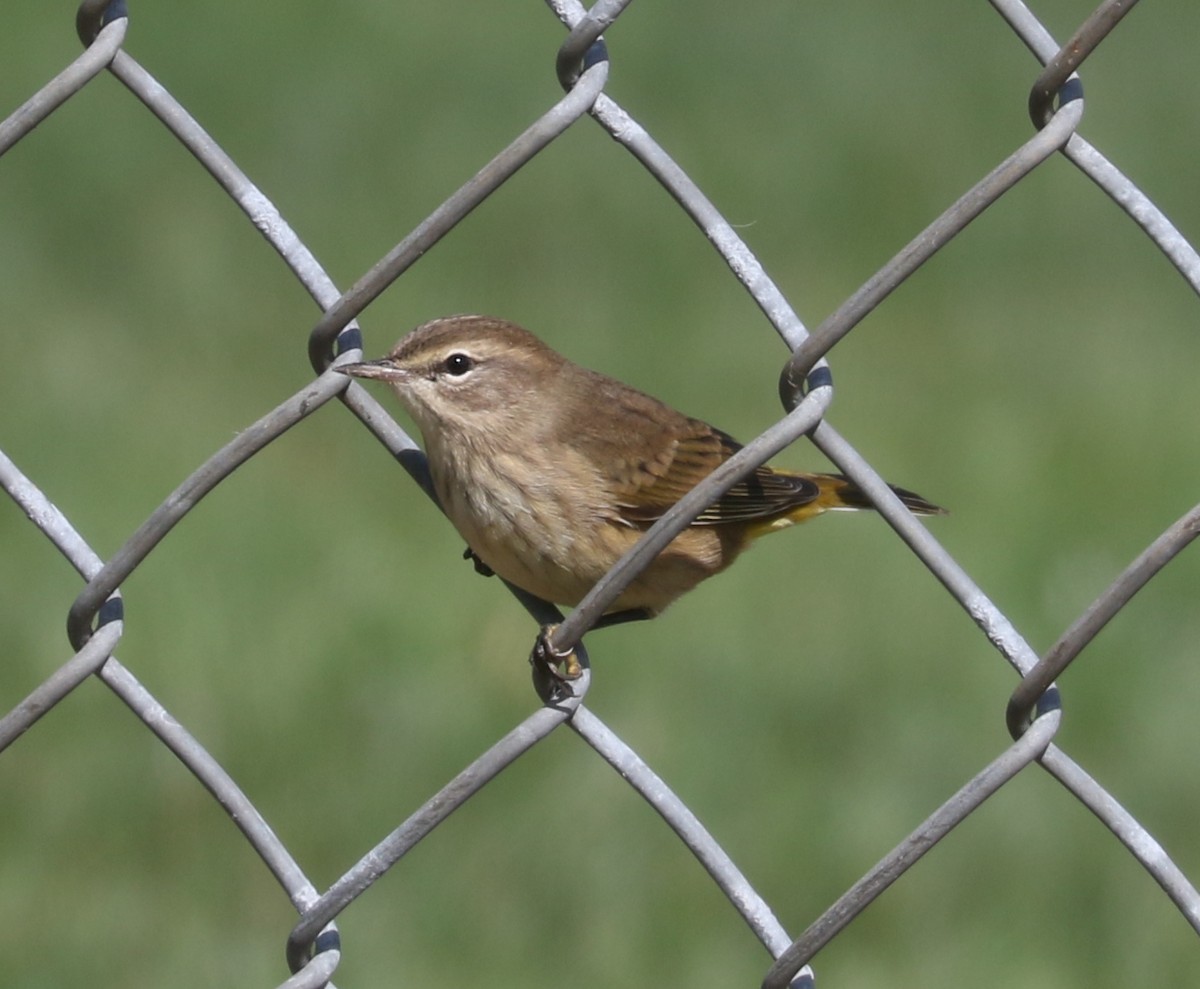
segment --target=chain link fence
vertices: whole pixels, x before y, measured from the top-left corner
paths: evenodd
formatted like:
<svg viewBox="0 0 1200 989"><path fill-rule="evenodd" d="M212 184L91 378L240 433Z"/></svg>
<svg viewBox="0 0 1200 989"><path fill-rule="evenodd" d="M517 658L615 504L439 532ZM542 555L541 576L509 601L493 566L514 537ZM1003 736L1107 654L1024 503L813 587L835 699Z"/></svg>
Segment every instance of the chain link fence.
<svg viewBox="0 0 1200 989"><path fill-rule="evenodd" d="M72 655L64 662L36 656L44 679L32 685L6 675L0 746L11 757L10 745L94 678L104 683L189 770L228 816L286 894L298 917L286 938L287 987L329 985L343 960L338 917L423 839L562 727L571 730L649 804L697 860L771 957L763 966L763 987L814 986L813 957L989 799L1026 770L1048 774L1061 789L1061 803L1080 802L1160 887L1190 927L1200 932L1200 896L1176 862L1101 780L1095 779L1057 743L1064 711L1056 683L1099 633L1200 532L1200 505L1161 529L1046 650L1037 650L930 529L903 511L871 464L824 418L835 396L834 374L825 356L920 267L1047 162L1064 159L1105 193L1196 293L1200 290L1200 260L1187 240L1143 192L1080 134L1086 98L1078 71L1106 39L1119 35L1134 4L1105 2L1061 42L1023 4L993 1L995 13L1043 65L1028 93L1034 135L1013 148L814 329L807 329L742 236L637 117L608 93L609 53L603 34L628 17L629 2L599 2L589 10L569 0L549 0L550 10L568 30L554 59L563 95L344 291L263 191L163 83L125 49L131 19L122 2L84 2L76 22L86 51L0 123L0 154L8 153L105 76L115 77L224 189L322 311L308 337L308 357L316 376L198 466L106 558L94 550L83 525L58 509L40 488L38 476L0 451L0 480L9 496L86 582L66 616ZM597 125L611 136L613 159L630 155L694 222L791 352L779 382L786 413L661 519L561 625L561 641L577 641L620 592L621 581L636 572L745 469L765 461L804 436L865 490L890 526L1021 679L1006 703L1011 740L853 884L810 920L784 926L771 902L663 778L589 707L590 669L570 699L550 699L498 738L389 833L360 849L357 861L329 884L317 882L228 768L116 658L127 627L121 589L209 493L289 430L332 401L340 401L426 491L430 489L418 445L365 390L329 368L364 356L358 316L478 207L572 129ZM563 838L548 850L568 874L589 851ZM545 934L565 979L573 979L571 951ZM551 607L517 595L539 623L561 618ZM97 119L124 97L109 88L88 109ZM375 331L365 352L377 357L398 333ZM778 643L746 642L746 656L788 651ZM779 863L789 882L803 882L804 863ZM919 477L891 477L942 501ZM22 555L5 553L5 567L20 574ZM1176 785L1190 788L1190 767L1179 766ZM403 544L403 524L385 538ZM524 656L505 657L518 673ZM10 786L9 802L28 799ZM466 842L496 839L458 833ZM755 676L771 677L758 658ZM80 147L81 181L89 166ZM21 194L0 185L0 196ZM106 984L101 972L87 983ZM622 641L637 643L635 628Z"/></svg>

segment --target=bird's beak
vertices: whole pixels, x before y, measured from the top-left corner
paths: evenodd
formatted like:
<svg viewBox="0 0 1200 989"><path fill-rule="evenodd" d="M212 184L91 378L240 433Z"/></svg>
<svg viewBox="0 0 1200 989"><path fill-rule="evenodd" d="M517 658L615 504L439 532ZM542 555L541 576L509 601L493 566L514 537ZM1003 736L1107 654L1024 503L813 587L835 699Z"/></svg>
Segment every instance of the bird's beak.
<svg viewBox="0 0 1200 989"><path fill-rule="evenodd" d="M364 362L347 364L336 367L334 370L346 375L358 378L368 378L384 380L390 380L400 377L403 373L390 358L382 358L377 360Z"/></svg>

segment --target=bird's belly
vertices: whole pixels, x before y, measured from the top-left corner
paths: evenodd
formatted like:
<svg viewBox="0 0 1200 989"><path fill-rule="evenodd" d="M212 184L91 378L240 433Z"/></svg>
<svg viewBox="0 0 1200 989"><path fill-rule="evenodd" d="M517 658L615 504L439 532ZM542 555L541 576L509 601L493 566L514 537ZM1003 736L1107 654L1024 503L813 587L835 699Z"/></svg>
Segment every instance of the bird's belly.
<svg viewBox="0 0 1200 989"><path fill-rule="evenodd" d="M498 575L533 595L560 605L575 606L643 533L593 508L569 500L551 483L537 483L545 472L524 470L521 484L513 480L509 471L491 470L487 484L464 484L456 477L434 474L434 483L443 509L472 551ZM609 608L609 612L640 608L655 614L703 580L725 568L737 554L739 546L722 527L688 527L642 571Z"/></svg>
<svg viewBox="0 0 1200 989"><path fill-rule="evenodd" d="M578 518L559 499L548 497L494 477L486 489L473 485L437 484L439 498L447 515L473 552L499 576L536 596L555 603L574 607L617 556L598 558L595 535L596 523Z"/></svg>
<svg viewBox="0 0 1200 989"><path fill-rule="evenodd" d="M702 581L726 568L737 557L741 545L730 531L717 527L693 526L682 531L628 586L609 611L644 610L656 615Z"/></svg>

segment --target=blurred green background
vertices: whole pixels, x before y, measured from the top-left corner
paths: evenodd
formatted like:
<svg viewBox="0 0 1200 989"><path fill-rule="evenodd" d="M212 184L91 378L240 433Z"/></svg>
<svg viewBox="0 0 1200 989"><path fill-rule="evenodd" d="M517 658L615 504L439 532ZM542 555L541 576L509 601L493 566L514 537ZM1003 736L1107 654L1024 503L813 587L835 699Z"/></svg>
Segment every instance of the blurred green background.
<svg viewBox="0 0 1200 989"><path fill-rule="evenodd" d="M165 540L124 586L128 620L118 656L231 772L322 889L535 704L525 661L534 626L501 586L473 575L454 532L352 416L332 402L229 478ZM1130 558L1197 499L1198 300L1144 236L1064 160L1054 159L992 208L834 350L834 424L888 477L952 508L932 529L1036 648L1043 651ZM1007 743L1002 711L1015 676L947 595L876 517L834 517L772 539L655 622L595 634L590 705L668 781L712 830L794 935ZM233 203L114 78L102 76L0 160L0 307L9 358L0 363L0 445L106 557L203 459L311 378L304 347L317 311ZM1023 106L1037 65L986 3L636 3L609 33L612 95L657 137L737 227L811 327L1031 131ZM540 4L135 3L126 49L187 107L275 203L344 288L560 95L552 64L564 30ZM635 794L564 729L491 784L342 915L341 986L756 986L770 959L693 860ZM211 798L99 682L87 682L0 757L0 962L14 987L276 985L293 909ZM585 118L488 201L363 314L370 355L432 315L478 310L520 320L565 352L749 439L779 415L774 385L786 351L692 224L623 150ZM821 985L879 987L1183 985L1200 972L1197 937L1154 884L1084 808L1035 768L1008 785L816 958ZM1117 795L1193 877L1200 875L1198 556L1192 549L1147 588L1064 677L1063 746ZM1085 65L1085 133L1194 238L1200 233L1195 3L1139 8ZM62 625L80 580L13 504L0 500L0 707L9 708L70 655ZM70 5L5 0L0 113L9 113L78 53ZM1042 0L1035 10L1063 41L1093 4ZM780 462L821 468L824 460L802 441Z"/></svg>

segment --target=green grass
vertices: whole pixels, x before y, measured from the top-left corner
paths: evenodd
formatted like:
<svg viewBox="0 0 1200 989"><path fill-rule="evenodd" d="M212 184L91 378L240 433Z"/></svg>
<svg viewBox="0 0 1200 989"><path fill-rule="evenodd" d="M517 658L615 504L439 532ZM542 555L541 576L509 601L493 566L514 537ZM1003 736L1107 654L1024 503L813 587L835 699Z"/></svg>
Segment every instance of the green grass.
<svg viewBox="0 0 1200 989"><path fill-rule="evenodd" d="M498 583L474 576L450 527L340 404L331 403L226 480L126 581L127 631L117 654L236 778L321 888L536 705L524 661L535 629ZM835 349L833 423L890 478L952 509L929 526L1038 650L1046 648L1127 561L1196 500L1197 299L1142 234L1064 160L1051 160L935 258ZM772 539L655 622L593 635L593 707L690 803L795 934L1007 743L1002 714L1014 675L878 518L834 517ZM103 76L0 160L0 316L5 328L0 445L106 558L203 459L311 379L304 346L317 311L234 205L113 78ZM610 32L611 94L654 134L740 230L810 327L1031 132L1023 107L1036 63L986 4L707 3L634 5ZM559 96L552 60L563 30L541 6L302 4L135 5L127 49L190 110L276 204L343 288ZM549 987L755 986L770 960L695 863L636 795L564 729L491 784L343 914L342 985ZM216 804L99 682L86 683L0 757L0 964L20 987L276 985L293 909ZM439 314L477 310L518 319L567 353L748 439L779 416L774 384L786 352L700 234L625 152L585 118L483 205L363 314L368 353L379 354L412 325ZM1184 985L1200 966L1196 937L1155 885L1075 801L1033 769L992 799L816 959L821 981L861 989L1008 985L1014 956L1024 987ZM1144 821L1186 871L1200 876L1194 781L1198 563L1193 549L1148 587L1065 676L1062 744ZM1195 239L1194 8L1143 5L1085 66L1085 132ZM8 709L71 654L62 626L80 581L15 507L0 500L0 707ZM76 54L71 6L9 0L0 52L0 113L10 112ZM1061 40L1092 6L1058 0L1036 6ZM780 462L822 468L822 457L801 441Z"/></svg>

